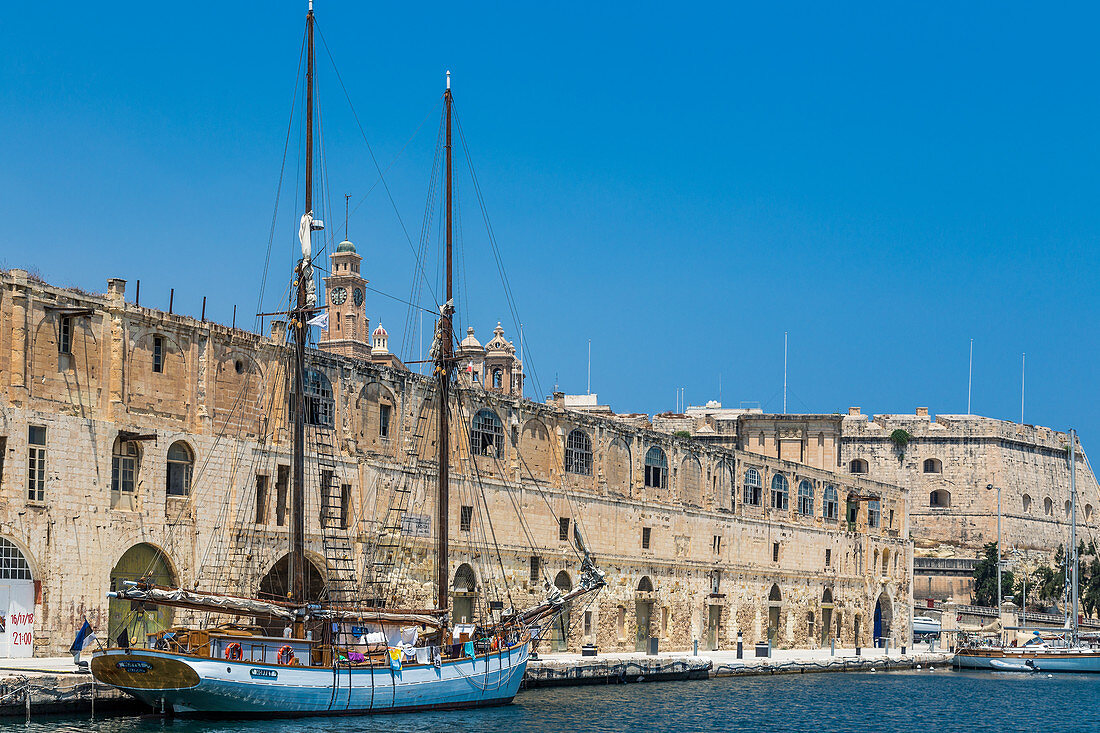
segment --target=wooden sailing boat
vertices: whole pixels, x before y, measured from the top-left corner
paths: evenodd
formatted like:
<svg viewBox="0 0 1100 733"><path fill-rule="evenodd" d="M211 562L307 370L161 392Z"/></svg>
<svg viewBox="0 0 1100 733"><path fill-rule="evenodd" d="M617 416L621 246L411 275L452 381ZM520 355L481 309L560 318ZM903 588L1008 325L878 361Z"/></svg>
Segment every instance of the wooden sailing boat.
<svg viewBox="0 0 1100 733"><path fill-rule="evenodd" d="M1046 640L1039 636L1041 629L1034 629L1035 637L1021 646L1010 646L1004 642L1004 629L1000 630L1002 637L999 644L984 644L978 641L969 642L959 647L954 657L954 666L962 668L992 670L997 671L1100 672L1100 650L1083 643L1079 631L1079 609L1078 552L1076 536L1076 446L1077 438L1075 430L1070 430L1068 452L1070 483L1070 506L1069 551L1066 555L1067 588L1069 595L1065 627L1057 638ZM1045 629L1048 633L1055 630Z"/></svg>
<svg viewBox="0 0 1100 733"><path fill-rule="evenodd" d="M311 231L321 228L313 220L313 136L314 18L311 0L307 20L305 207L299 233L304 253L296 268L296 303L288 312L293 327L292 464L290 513L289 594L285 600L269 600L131 582L109 596L138 603L189 609L223 617L252 618L252 624L226 624L202 628L176 627L148 635L141 647L124 645L95 652L90 667L96 678L167 712L229 715L288 715L353 714L500 705L512 700L522 681L534 632L553 621L569 601L597 592L605 582L586 551L579 588L565 595L549 587L547 601L524 611L504 613L494 623L452 625L448 617L449 417L455 367L453 346L451 93L449 75L444 96L446 127L446 238L445 301L440 310L434 377L439 396L437 474L437 604L432 609L400 609L371 607L341 600L315 601L306 596L305 509L306 416L304 387L310 319L317 310L312 281ZM407 631L412 639L399 648L389 642L395 633L404 640ZM282 636L263 630L284 625Z"/></svg>

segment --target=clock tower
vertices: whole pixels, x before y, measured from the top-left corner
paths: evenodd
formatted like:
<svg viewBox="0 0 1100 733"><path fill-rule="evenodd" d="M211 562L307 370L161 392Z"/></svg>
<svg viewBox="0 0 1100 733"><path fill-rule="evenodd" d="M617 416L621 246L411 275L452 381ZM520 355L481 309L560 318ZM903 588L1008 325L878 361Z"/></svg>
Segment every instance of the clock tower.
<svg viewBox="0 0 1100 733"><path fill-rule="evenodd" d="M352 242L345 240L338 245L335 252L330 254L331 274L324 278L327 303L328 327L319 340L319 349L345 356L369 360L371 353L369 341L369 320L365 315L365 286L367 282L360 274L361 258Z"/></svg>

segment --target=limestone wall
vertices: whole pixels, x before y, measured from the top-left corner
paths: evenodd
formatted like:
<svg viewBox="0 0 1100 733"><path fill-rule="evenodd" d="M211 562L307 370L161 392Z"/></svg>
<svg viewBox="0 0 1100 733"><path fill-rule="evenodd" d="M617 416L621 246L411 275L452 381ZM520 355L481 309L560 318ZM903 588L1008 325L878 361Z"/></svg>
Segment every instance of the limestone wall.
<svg viewBox="0 0 1100 733"><path fill-rule="evenodd" d="M543 582L579 583L577 553L561 535L563 519L578 523L610 584L590 606L572 608L566 643L572 649L589 640L607 648L634 649L640 620L649 619L641 634L661 637L667 646L687 648L694 637L728 647L740 630L750 644L776 626L775 642L786 647L821 642L824 620L843 643L870 644L876 601L881 603L892 638L907 634L911 552L905 492L887 483L742 451L712 447L605 418L470 388L462 392L452 420L451 573L467 563L488 597L518 608L543 599ZM40 653L61 653L84 616L104 630L112 570L130 547L145 542L163 551L177 583L252 594L286 550L287 520L280 526L279 491L289 465L286 401L288 383L281 329L270 338L124 303L124 284L116 280L105 297L52 288L15 271L0 278L0 432L6 450L0 478L0 535L14 541L28 558L39 586L35 640ZM411 491L405 514L424 517L429 536L404 535L389 582L410 605L433 601L435 413L430 381L406 371L318 352L311 357L333 391L333 428L312 436L334 452L336 484L350 486L346 539L360 580L369 575L377 536L401 488ZM28 425L47 428L47 479L42 502L28 499ZM193 456L191 489L187 496L167 496L168 449L179 441ZM471 453L470 424L481 409L499 419L503 440L486 455ZM306 512L311 558L324 576L332 576L321 538L319 497L313 491ZM112 452L129 439L137 446L134 492L121 498ZM590 441L589 471L567 471L568 436L579 429ZM77 325L70 355L60 353L56 334L63 316ZM822 516L825 487L837 489L839 517ZM761 480L760 504L746 501L745 481L750 474ZM663 477L646 471L646 456L655 447L663 458ZM772 508L773 479L789 487L785 508ZM800 484L813 493L813 508L798 504ZM880 522L870 522L870 500L880 502ZM310 462L306 476L315 487L320 466ZM463 507L469 506L470 528L462 528ZM850 523L844 513L850 499L855 512Z"/></svg>

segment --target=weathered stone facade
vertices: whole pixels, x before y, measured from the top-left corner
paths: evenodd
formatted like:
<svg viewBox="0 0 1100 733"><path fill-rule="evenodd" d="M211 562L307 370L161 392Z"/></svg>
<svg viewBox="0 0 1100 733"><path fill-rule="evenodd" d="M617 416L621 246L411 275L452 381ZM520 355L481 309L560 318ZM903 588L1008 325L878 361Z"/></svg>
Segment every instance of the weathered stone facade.
<svg viewBox="0 0 1100 733"><path fill-rule="evenodd" d="M640 638L658 636L663 647L731 646L741 631L747 644L771 635L781 647L828 643L871 645L878 605L882 634L901 644L908 636L912 548L905 492L889 483L734 448L708 445L506 393L523 389L517 360L502 339L487 349L484 375L501 368L500 391L466 382L452 424L451 572L457 616L468 611L470 583L517 608L542 600L544 579L564 587L578 582L579 562L565 520L576 521L610 583L590 606L571 608L566 647L593 641L605 649L633 649ZM84 614L100 631L108 628L107 592L131 549L144 543L164 552L166 576L180 585L258 594L287 547L286 468L289 464L285 328L276 322L269 337L125 303L125 282L113 280L105 297L52 287L15 270L0 276L0 536L15 543L31 565L36 585L35 650L52 655L64 651ZM406 604L432 603L435 432L430 380L392 365L319 351L313 353L321 398L329 385L332 402L314 406L333 421L325 435L341 496L342 525L360 577L369 571L369 552L401 488L410 489L403 515L421 519L426 532L404 531L393 571ZM310 559L330 582L337 571L326 558L319 496L311 495L306 515ZM483 452L469 434L472 416L488 409L500 424L502 441ZM32 426L46 429L43 447L30 444ZM322 466L312 460L306 471L314 481ZM831 512L822 512L833 489L837 498Z"/></svg>
<svg viewBox="0 0 1100 733"><path fill-rule="evenodd" d="M764 414L757 410L729 410L715 404L701 408L689 408L687 415L654 416L654 427L666 431L685 429L706 442L867 477L906 488L909 493L912 536L918 557L972 559L978 557L984 544L997 540L998 493L987 486L1000 487L1002 548L1005 555L1028 567L1039 561L1047 562L1068 539L1069 505L1068 434L1043 427L971 415L930 415L925 407L910 414L865 416L858 407L846 414L794 415ZM971 586L967 571L938 568L923 575L915 573L916 597L968 599ZM1080 443L1076 447L1079 531L1085 536L1096 533L1099 518L1096 512L1100 493ZM903 446L891 437L900 429L906 436Z"/></svg>

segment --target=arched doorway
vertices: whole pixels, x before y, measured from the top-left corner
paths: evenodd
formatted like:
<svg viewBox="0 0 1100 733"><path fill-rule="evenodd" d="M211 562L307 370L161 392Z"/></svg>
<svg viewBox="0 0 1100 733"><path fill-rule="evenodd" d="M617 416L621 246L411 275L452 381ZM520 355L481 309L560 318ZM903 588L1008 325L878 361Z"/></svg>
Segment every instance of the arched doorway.
<svg viewBox="0 0 1100 733"><path fill-rule="evenodd" d="M284 601L288 598L290 590L290 554L282 556L261 580L259 586L258 597L265 599ZM327 595L324 577L319 569L307 558L305 565L305 582L307 602L315 602L323 600Z"/></svg>
<svg viewBox="0 0 1100 733"><path fill-rule="evenodd" d="M884 646L886 641L890 636L892 621L892 603L887 595L884 591L877 600L874 611L873 624L874 637L873 644L876 647Z"/></svg>
<svg viewBox="0 0 1100 733"><path fill-rule="evenodd" d="M476 577L473 569L469 564L463 563L456 569L452 585L453 591L453 617L456 623L474 623L474 610L476 594Z"/></svg>
<svg viewBox="0 0 1100 733"><path fill-rule="evenodd" d="M821 606L821 642L822 648L830 643L833 637L832 635L833 607L834 609L832 590L826 587L822 595Z"/></svg>
<svg viewBox="0 0 1100 733"><path fill-rule="evenodd" d="M647 651L648 640L650 636L650 628L653 604L653 587L652 582L648 576L643 576L638 583L635 595L636 627L635 642L635 650L641 652Z"/></svg>
<svg viewBox="0 0 1100 733"><path fill-rule="evenodd" d="M769 592L768 605L768 614L769 622L767 632L767 637L770 645L775 647L778 639L782 599L781 592L777 584L773 584Z"/></svg>
<svg viewBox="0 0 1100 733"><path fill-rule="evenodd" d="M567 601L562 607L560 613L554 622L552 633L552 647L554 651L566 651L568 646L569 620L571 608L571 604ZM572 591L572 582L567 572L563 570L556 575L554 582L555 587L564 595Z"/></svg>
<svg viewBox="0 0 1100 733"><path fill-rule="evenodd" d="M34 582L30 565L23 553L15 544L0 536L0 652L8 657L31 657L33 652Z"/></svg>
<svg viewBox="0 0 1100 733"><path fill-rule="evenodd" d="M153 605L147 606L139 602L109 599L108 638L110 643L144 646L147 635L156 633L170 627L173 617L173 608ZM110 574L111 591L123 590L127 581L140 581L162 586L176 586L175 575L163 552L155 546L147 543L139 543L129 548L116 563Z"/></svg>

